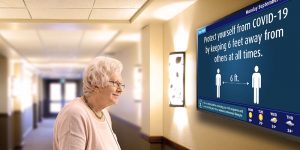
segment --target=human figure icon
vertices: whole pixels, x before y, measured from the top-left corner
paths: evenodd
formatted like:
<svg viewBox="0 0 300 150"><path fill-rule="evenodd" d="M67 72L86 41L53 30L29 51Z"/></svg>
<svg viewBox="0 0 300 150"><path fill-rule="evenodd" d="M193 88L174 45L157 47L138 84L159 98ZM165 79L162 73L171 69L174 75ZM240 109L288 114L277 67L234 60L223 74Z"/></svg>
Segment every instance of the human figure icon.
<svg viewBox="0 0 300 150"><path fill-rule="evenodd" d="M259 90L261 87L261 74L257 71L259 71L259 67L257 66L255 66L254 69L255 72L252 74L252 87L254 90L254 104L259 104Z"/></svg>
<svg viewBox="0 0 300 150"><path fill-rule="evenodd" d="M220 98L220 93L221 79L220 69L219 68L217 69L216 80L217 94L217 98Z"/></svg>

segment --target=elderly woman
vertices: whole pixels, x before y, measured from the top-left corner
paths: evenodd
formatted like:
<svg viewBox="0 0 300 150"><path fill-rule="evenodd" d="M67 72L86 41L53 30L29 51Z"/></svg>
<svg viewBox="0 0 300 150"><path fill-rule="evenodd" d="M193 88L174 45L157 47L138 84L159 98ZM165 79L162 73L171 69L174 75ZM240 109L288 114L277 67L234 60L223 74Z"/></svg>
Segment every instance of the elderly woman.
<svg viewBox="0 0 300 150"><path fill-rule="evenodd" d="M120 61L112 58L104 57L101 56L94 59L85 69L83 79L83 96L76 98L62 109L56 119L54 130L53 149L56 150L119 150L120 148L116 136L112 130L111 119L109 113L105 108L118 102L118 99L122 92L125 86L122 81L121 72L123 67Z"/></svg>

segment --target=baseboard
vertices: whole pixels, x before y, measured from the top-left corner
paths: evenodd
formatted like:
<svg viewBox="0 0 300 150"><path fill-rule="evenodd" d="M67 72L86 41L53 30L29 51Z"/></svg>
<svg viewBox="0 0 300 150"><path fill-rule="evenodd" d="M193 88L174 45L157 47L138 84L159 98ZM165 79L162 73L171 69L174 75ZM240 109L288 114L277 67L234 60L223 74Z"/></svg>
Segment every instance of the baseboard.
<svg viewBox="0 0 300 150"><path fill-rule="evenodd" d="M143 133L141 131L140 127L129 122L119 117L112 114L110 114L111 118L116 120L120 122L124 125L128 126L130 128L134 129L134 131L141 135L139 136L146 141L153 144L161 143L162 144L168 145L168 146L178 150L189 150L189 149L179 144L178 144L171 140L163 136L150 136Z"/></svg>
<svg viewBox="0 0 300 150"><path fill-rule="evenodd" d="M2 118L6 118L10 116L9 114L5 113L0 113L0 117Z"/></svg>
<svg viewBox="0 0 300 150"><path fill-rule="evenodd" d="M145 134L142 133L141 136L142 138L150 143L162 143L171 147L177 150L189 150L189 149L181 145L176 143L169 139L163 136L149 136Z"/></svg>
<svg viewBox="0 0 300 150"><path fill-rule="evenodd" d="M150 143L163 143L164 139L164 137L162 136L149 136L143 133L140 133L141 138Z"/></svg>
<svg viewBox="0 0 300 150"><path fill-rule="evenodd" d="M25 139L27 136L33 129L34 128L30 127L22 134L22 139Z"/></svg>
<svg viewBox="0 0 300 150"><path fill-rule="evenodd" d="M24 143L23 142L19 145L15 146L13 150L22 150L23 148Z"/></svg>
<svg viewBox="0 0 300 150"><path fill-rule="evenodd" d="M189 149L181 145L176 143L169 139L165 137L163 137L163 140L164 144L165 144L175 149L180 150L189 150Z"/></svg>

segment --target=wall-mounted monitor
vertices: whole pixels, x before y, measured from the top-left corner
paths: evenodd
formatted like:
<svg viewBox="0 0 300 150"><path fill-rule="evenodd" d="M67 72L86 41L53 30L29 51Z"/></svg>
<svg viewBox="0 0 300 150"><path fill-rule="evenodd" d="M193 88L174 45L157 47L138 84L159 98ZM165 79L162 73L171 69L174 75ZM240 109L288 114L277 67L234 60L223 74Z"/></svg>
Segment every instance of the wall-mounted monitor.
<svg viewBox="0 0 300 150"><path fill-rule="evenodd" d="M300 11L300 0L268 0L264 1L260 1L223 18L216 22L205 27L197 29L197 106L198 110L203 110L223 115L252 124L298 137L300 137L300 52L300 23L299 19Z"/></svg>

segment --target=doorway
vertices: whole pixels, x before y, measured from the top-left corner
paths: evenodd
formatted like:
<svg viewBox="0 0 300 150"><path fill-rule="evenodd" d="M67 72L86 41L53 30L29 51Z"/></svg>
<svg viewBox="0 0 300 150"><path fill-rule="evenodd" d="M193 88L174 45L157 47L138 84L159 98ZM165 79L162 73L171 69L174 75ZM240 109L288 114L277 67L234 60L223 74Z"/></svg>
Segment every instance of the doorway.
<svg viewBox="0 0 300 150"><path fill-rule="evenodd" d="M45 93L44 117L54 117L58 114L61 109L75 98L81 95L81 79L45 79L44 82L45 89L44 93Z"/></svg>

